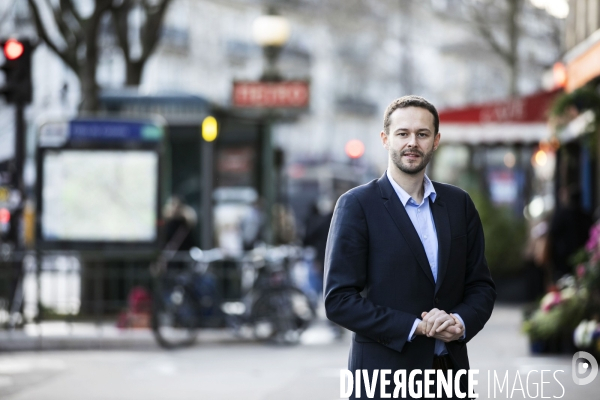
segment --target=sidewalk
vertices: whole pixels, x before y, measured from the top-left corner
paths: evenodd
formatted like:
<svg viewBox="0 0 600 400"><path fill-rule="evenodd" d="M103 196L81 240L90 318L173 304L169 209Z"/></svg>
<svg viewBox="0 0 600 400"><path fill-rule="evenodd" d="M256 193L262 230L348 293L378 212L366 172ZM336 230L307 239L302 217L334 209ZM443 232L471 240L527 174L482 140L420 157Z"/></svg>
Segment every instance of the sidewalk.
<svg viewBox="0 0 600 400"><path fill-rule="evenodd" d="M29 324L19 330L8 330L0 331L0 351L25 351L48 350L87 350L91 349L106 350L113 349L117 350L159 348L150 329L119 329L114 324L74 323L56 321L37 324ZM199 336L199 341L207 341L215 343L225 343L241 340L228 329L203 329Z"/></svg>
<svg viewBox="0 0 600 400"><path fill-rule="evenodd" d="M535 355L530 353L528 339L521 331L522 314L520 308L502 305L496 305L491 318L483 330L468 345L471 369L479 369L477 391L482 399L495 398L542 398L541 387L544 387L543 397L547 398L555 396L564 400L573 400L598 398L600 391L600 375L591 384L584 386L578 386L573 382L571 364L573 354L565 354ZM506 375L508 385L501 392L500 387ZM494 372L499 379L496 385ZM497 389L494 397L494 385ZM541 371L546 371L542 378ZM537 389L539 396L534 396ZM491 381L488 383L488 372ZM529 386L530 394L526 393ZM520 390L521 384L524 391Z"/></svg>
<svg viewBox="0 0 600 400"><path fill-rule="evenodd" d="M0 351L72 350L85 350L96 349L103 350L150 349L159 349L151 329L118 329L114 324L72 323L54 321L37 324L29 324L19 330L0 330ZM201 329L197 343L207 343L224 345L242 342L255 342L250 334L243 337L236 335L228 328L220 329ZM303 333L300 344L327 344L335 339L333 333L325 321L321 319L314 322L308 330Z"/></svg>
<svg viewBox="0 0 600 400"><path fill-rule="evenodd" d="M40 339L44 350L51 349L50 345L73 346L76 341L82 350L86 344L101 351L70 351L28 351L15 351L3 354L0 361L0 398L14 400L67 400L100 399L105 400L162 399L194 400L199 398L215 400L231 400L243 398L249 400L307 399L328 400L339 398L340 370L346 368L350 334L337 342L322 319L303 335L301 346L274 346L237 338L226 330L202 331L197 346L179 351L163 351L153 342L151 333L146 330L120 332L115 328L106 328L102 337L85 337L83 327L72 336L59 335L59 329L55 326L57 336ZM520 308L498 305L486 326L468 345L472 369L478 369L476 391L480 399L525 398L561 398L565 400L594 399L600 392L600 376L587 386L576 386L571 377L571 355L534 356L529 353L527 338L520 332L521 314ZM35 343L40 338L26 336L12 337L12 344ZM128 345L137 348L147 347L142 351L123 349ZM494 394L494 371L499 380ZM488 396L488 372L492 381ZM0 342L6 342L5 331ZM516 379L518 374L524 390ZM554 380L554 372L561 385Z"/></svg>

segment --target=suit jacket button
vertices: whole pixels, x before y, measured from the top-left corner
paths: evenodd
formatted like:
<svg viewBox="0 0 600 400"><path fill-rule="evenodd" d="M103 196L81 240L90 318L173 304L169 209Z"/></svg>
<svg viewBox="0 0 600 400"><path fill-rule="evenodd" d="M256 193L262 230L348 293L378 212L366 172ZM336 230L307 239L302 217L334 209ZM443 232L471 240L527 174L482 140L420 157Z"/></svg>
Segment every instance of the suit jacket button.
<svg viewBox="0 0 600 400"><path fill-rule="evenodd" d="M439 299L437 296L434 300L435 304L439 304Z"/></svg>

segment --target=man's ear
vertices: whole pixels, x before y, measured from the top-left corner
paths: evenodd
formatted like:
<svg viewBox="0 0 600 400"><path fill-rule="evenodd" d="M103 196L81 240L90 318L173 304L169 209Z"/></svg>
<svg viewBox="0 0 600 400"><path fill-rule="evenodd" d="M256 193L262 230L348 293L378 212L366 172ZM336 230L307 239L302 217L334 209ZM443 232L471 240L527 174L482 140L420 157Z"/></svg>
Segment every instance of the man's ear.
<svg viewBox="0 0 600 400"><path fill-rule="evenodd" d="M441 133L439 132L435 135L434 140L434 144L433 149L435 152L439 146L441 135Z"/></svg>
<svg viewBox="0 0 600 400"><path fill-rule="evenodd" d="M383 129L380 133L380 137L382 141L383 147L387 150L389 150L388 145L388 136Z"/></svg>

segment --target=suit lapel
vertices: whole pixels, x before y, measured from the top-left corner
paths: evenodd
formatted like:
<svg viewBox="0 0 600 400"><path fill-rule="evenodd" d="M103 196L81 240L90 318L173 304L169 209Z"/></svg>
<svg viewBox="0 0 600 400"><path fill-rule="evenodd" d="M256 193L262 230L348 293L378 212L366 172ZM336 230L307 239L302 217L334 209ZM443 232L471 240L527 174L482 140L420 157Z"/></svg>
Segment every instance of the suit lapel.
<svg viewBox="0 0 600 400"><path fill-rule="evenodd" d="M436 229L438 241L438 271L435 292L437 292L441 286L447 270L450 250L451 238L451 233L449 219L447 209L444 203L439 199L439 191L436 191L438 195L435 202L430 201L430 205Z"/></svg>
<svg viewBox="0 0 600 400"><path fill-rule="evenodd" d="M385 173L378 181L385 207L416 258L420 266L433 285L435 282L424 248L416 230L413 225L404 207L395 192Z"/></svg>

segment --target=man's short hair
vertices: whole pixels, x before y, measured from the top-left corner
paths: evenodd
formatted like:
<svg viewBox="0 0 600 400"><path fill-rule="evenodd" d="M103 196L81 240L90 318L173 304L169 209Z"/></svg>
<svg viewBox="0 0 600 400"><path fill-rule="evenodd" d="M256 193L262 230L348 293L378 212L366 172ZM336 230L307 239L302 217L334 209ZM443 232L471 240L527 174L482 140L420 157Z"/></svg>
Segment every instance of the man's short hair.
<svg viewBox="0 0 600 400"><path fill-rule="evenodd" d="M391 114L396 110L401 108L416 107L428 110L434 116L434 124L435 134L437 134L439 130L439 117L436 108L429 102L422 97L414 95L407 95L394 100L386 109L384 115L384 124L383 124L385 135L389 134L390 118Z"/></svg>

